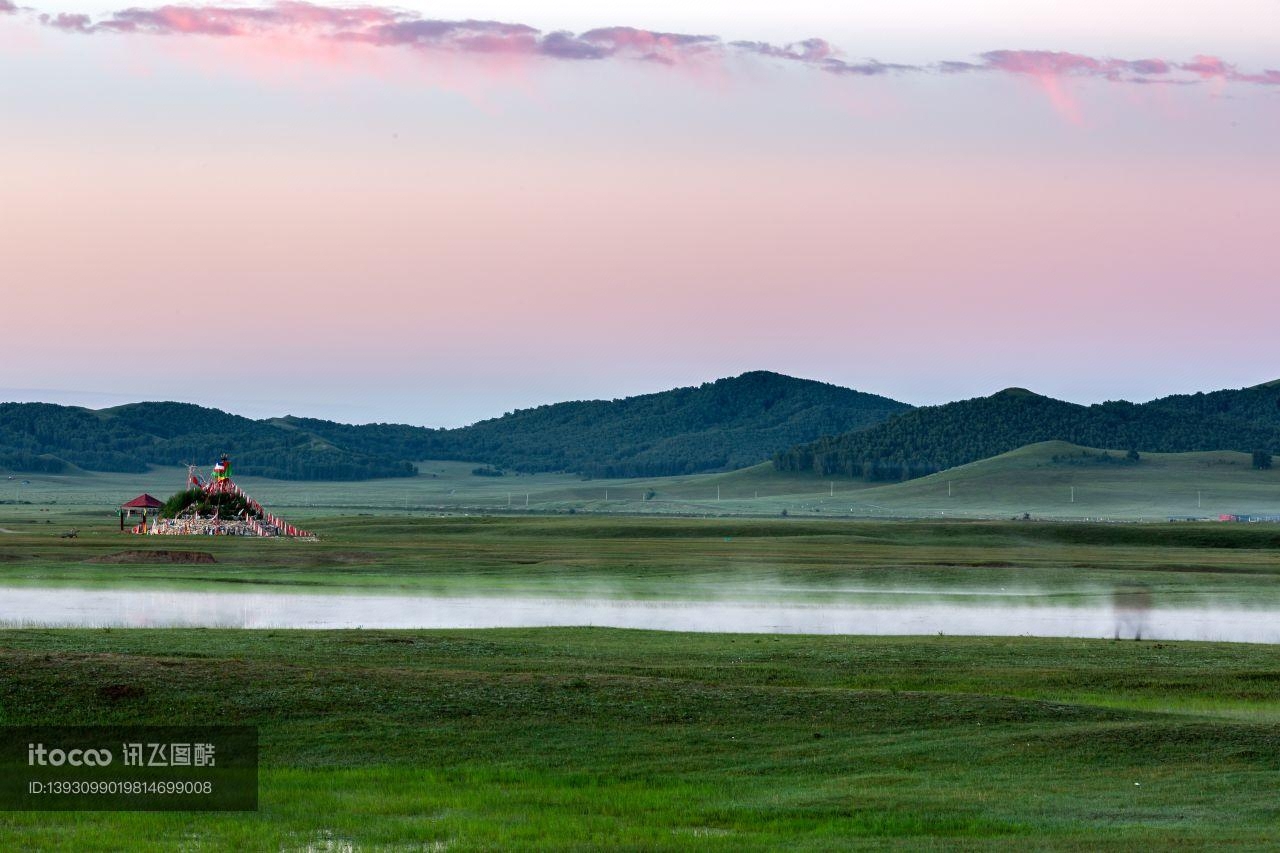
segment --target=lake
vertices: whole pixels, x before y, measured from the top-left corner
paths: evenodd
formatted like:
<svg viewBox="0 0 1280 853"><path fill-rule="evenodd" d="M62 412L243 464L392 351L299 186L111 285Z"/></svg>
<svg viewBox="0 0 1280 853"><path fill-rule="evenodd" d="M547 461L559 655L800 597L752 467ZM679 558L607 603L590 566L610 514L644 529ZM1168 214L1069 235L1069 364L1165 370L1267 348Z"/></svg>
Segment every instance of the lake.
<svg viewBox="0 0 1280 853"><path fill-rule="evenodd" d="M237 592L22 586L0 588L0 624L23 627L201 627L331 629L437 629L587 626L699 632L844 634L855 635L949 635L1111 638L1119 632L1128 639L1140 629L1143 639L1234 641L1256 643L1280 643L1280 611L1272 607L1156 607L1140 612L1116 609L1104 598L1069 605L1045 603L1023 596L1000 600L859 601L855 596L832 601L642 600L613 597L562 597L519 595L470 595Z"/></svg>

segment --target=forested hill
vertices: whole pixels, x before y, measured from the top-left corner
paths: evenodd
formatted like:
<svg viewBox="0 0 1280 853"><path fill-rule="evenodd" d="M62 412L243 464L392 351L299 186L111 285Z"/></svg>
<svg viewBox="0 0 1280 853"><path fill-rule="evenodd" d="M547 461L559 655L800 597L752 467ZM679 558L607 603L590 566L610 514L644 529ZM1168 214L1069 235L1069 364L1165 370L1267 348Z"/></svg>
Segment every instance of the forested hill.
<svg viewBox="0 0 1280 853"><path fill-rule="evenodd" d="M390 424L349 425L296 417L256 420L184 403L140 403L99 410L39 403L0 403L0 469L55 472L74 466L88 470L142 472L148 464L209 464L222 452L232 453L238 473L286 479L351 480L415 474L412 460L435 458L470 460L522 471L572 471L594 476L651 476L741 467L768 459L778 450L825 435L869 427L910 408L904 403L831 385L761 371L697 386L617 400L558 403L520 411L458 429L436 429Z"/></svg>
<svg viewBox="0 0 1280 853"><path fill-rule="evenodd" d="M390 425L351 426L289 417L281 422L339 445L400 458L419 459L433 458L475 460L521 471L570 471L598 477L658 476L743 467L767 460L780 449L836 431L866 428L910 408L904 403L836 386L767 372L754 372L710 383L622 399L557 403L518 411L458 429L429 431Z"/></svg>
<svg viewBox="0 0 1280 853"><path fill-rule="evenodd" d="M1052 399L1021 389L1008 389L991 396L913 410L870 429L830 436L796 446L775 456L775 466L781 470L806 470L883 480L909 479L1003 453L1038 441L1061 440L1085 446L1156 452L1223 450L1280 452L1280 385L1273 383L1253 388L1173 396L1138 405L1124 401L1085 406Z"/></svg>
<svg viewBox="0 0 1280 853"><path fill-rule="evenodd" d="M196 405L167 402L147 402L99 410L40 403L0 403L0 469L55 473L74 467L92 471L142 472L151 464L169 465L196 464L207 469L223 451L233 454L235 470L247 474L286 479L348 480L413 475L417 471L411 463L338 446L314 435Z"/></svg>

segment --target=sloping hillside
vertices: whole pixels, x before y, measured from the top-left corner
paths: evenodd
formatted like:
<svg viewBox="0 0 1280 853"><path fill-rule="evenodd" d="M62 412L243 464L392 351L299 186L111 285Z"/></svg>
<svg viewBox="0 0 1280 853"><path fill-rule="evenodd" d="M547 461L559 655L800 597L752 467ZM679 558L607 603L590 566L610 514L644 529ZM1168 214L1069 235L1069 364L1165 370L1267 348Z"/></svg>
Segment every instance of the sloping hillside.
<svg viewBox="0 0 1280 853"><path fill-rule="evenodd" d="M176 465L195 463L208 466L220 452L234 453L237 468L265 476L286 479L358 480L373 477L408 476L417 472L410 463L337 446L317 436L191 404L165 402L132 404L101 410L43 404L0 404L0 469L56 473L72 467L99 471L142 472L149 464Z"/></svg>
<svg viewBox="0 0 1280 853"><path fill-rule="evenodd" d="M1095 518L1160 520L1171 517L1215 518L1224 513L1280 513L1280 469L1255 470L1249 453L1215 451L1171 454L1142 452L1138 460L1129 460L1127 450L1088 448L1057 441L1039 443L922 478L858 491L851 501L861 511L874 505L882 514L913 517L1018 516L1029 512L1033 518Z"/></svg>
<svg viewBox="0 0 1280 853"><path fill-rule="evenodd" d="M1047 398L1023 389L1009 389L987 397L916 409L870 429L829 436L777 454L774 464L781 470L804 470L881 480L909 479L996 455L1036 442L1059 440L1087 446L1132 449L1155 452L1280 450L1280 390L1271 385L1253 388L1165 398L1140 405L1121 401L1084 406Z"/></svg>
<svg viewBox="0 0 1280 853"><path fill-rule="evenodd" d="M413 475L412 459L468 460L523 471L571 471L601 477L652 476L737 468L767 460L778 450L825 434L869 427L910 408L906 404L841 387L762 371L701 385L611 401L566 402L518 411L462 428L445 430L391 424L347 425L322 420L290 417L259 421L184 403L138 403L99 411L46 404L0 404L0 468L55 472L70 466L103 471L141 471L149 464L207 463L221 451L233 454L239 470L276 478L344 480Z"/></svg>
<svg viewBox="0 0 1280 853"><path fill-rule="evenodd" d="M406 458L464 459L482 461L519 471L571 471L598 477L660 476L737 468L759 463L804 435L806 441L831 431L862 429L911 408L904 403L832 385L765 372L750 372L734 378L625 399L557 403L513 412L460 429L431 431L393 425L352 426L291 417L284 422L345 447Z"/></svg>

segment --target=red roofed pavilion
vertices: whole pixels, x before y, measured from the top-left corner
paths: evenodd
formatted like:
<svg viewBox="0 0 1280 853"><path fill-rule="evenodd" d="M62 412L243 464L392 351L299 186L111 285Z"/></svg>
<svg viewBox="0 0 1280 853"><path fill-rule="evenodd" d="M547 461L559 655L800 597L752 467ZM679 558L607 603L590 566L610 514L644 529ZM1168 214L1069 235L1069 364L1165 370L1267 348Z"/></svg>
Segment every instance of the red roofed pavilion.
<svg viewBox="0 0 1280 853"><path fill-rule="evenodd" d="M121 530L124 530L124 518L138 513L142 515L144 523L149 513L157 511L165 504L150 494L145 493L121 505L120 512L120 522Z"/></svg>

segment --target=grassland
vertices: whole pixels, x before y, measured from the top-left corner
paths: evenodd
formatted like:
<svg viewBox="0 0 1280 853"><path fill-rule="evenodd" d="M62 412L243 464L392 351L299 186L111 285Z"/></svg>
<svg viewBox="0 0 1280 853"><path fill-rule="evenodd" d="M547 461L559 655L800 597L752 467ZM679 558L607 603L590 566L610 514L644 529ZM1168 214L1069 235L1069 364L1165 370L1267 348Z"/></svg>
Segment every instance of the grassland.
<svg viewBox="0 0 1280 853"><path fill-rule="evenodd" d="M9 848L63 850L136 850L466 850L508 848L710 849L961 848L1116 850L1274 847L1279 842L1280 668L1272 648L1224 645L920 638L833 638L662 634L585 629L433 632L0 631L0 723L234 723L260 726L263 762L259 812L230 815L119 813L0 813L0 833Z"/></svg>
<svg viewBox="0 0 1280 853"><path fill-rule="evenodd" d="M565 474L472 476L472 463L422 461L418 477L348 483L276 481L246 476L236 478L255 497L295 519L356 512L385 513L553 514L569 513L707 516L778 516L866 518L1006 518L1028 512L1036 518L1164 521L1171 517L1215 518L1222 513L1280 513L1280 470L1253 471L1248 453L1144 454L1138 465L1101 464L1098 451L1059 442L1045 442L918 480L889 484L775 471L767 464L731 472L648 479L588 480ZM94 511L106 518L120 503L146 490L162 498L183 487L185 469L157 468L143 475L77 473L65 475L16 474L0 484L0 526L26 506L51 521L62 515Z"/></svg>
<svg viewBox="0 0 1280 853"><path fill-rule="evenodd" d="M904 515L929 517L943 514L1007 516L1027 512L1038 518L1164 521L1172 517L1216 518L1221 514L1253 513L1280 514L1280 470L1253 470L1251 455L1224 451L1172 454L1144 453L1136 464L1124 464L1125 452L1083 448L1063 442L1044 442L924 478L864 492L862 498Z"/></svg>
<svg viewBox="0 0 1280 853"><path fill-rule="evenodd" d="M592 629L452 631L0 630L0 724L237 723L258 725L263 740L260 811L246 814L0 813L0 849L130 850L833 849L1273 849L1280 844L1280 656L1266 645L928 637L889 638L657 633ZM878 521L815 510L782 517L661 518L613 513L572 493L604 484L546 477L542 512L389 503L382 484L324 485L358 505L289 500L316 485L246 483L319 531L320 541L137 538L119 534L109 505L150 486L91 477L116 489L108 503L76 484L31 482L21 504L0 505L0 592L13 585L577 594L607 592L631 597L830 596L848 589L966 594L993 586L1037 590L1047 598L1082 597L1135 581L1151 588L1157 604L1280 601L1280 527L1265 525L944 520ZM1081 489L1112 482L1117 507L1135 475L1182 489L1199 466L1243 498L1272 475L1221 462L1143 458L1146 468L1063 466ZM722 500L812 506L814 478L779 479L763 468L719 475ZM1051 456L1029 452L951 472L953 496L987 483L1012 489L1028 471L1059 475ZM212 565L99 560L123 550L194 548L215 555ZM904 506L924 507L945 480L861 489L863 496L900 490ZM502 481L476 484L486 498L506 500ZM469 473L436 474L455 490ZM707 476L678 487L704 489Z"/></svg>
<svg viewBox="0 0 1280 853"><path fill-rule="evenodd" d="M396 517L330 516L316 519L320 542L209 537L137 537L119 533L110 521L82 525L77 539L61 539L56 525L12 522L0 539L0 585L66 585L310 592L328 590L454 594L608 595L631 598L828 598L849 592L964 594L1003 588L1041 594L1046 600L1109 594L1118 583L1145 583L1161 605L1280 602L1280 526L1215 524L1105 525L1083 523L939 521L885 522L831 519L670 519L577 515L517 517ZM174 548L199 549L217 560L209 564L154 563L136 559L102 562L123 552Z"/></svg>

